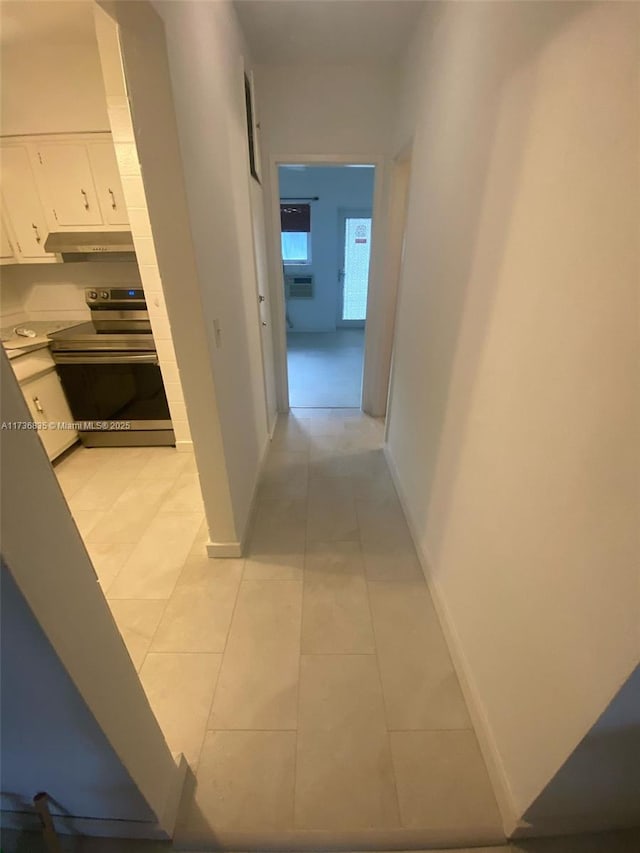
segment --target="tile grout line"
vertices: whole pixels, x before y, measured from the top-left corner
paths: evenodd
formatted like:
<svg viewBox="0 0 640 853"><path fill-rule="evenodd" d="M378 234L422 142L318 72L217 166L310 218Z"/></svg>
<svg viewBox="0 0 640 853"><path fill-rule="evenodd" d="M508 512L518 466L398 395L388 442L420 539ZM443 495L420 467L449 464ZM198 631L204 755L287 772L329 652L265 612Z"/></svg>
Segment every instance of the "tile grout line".
<svg viewBox="0 0 640 853"><path fill-rule="evenodd" d="M367 594L367 600L371 622L375 652L376 665L383 704L386 726L387 742L393 777L393 785L399 826L403 828L402 816L401 812L396 770L391 743L391 731L389 721L389 711L381 673L378 644L378 640L371 601L369 581L364 558L364 553L362 553L362 557ZM358 528L360 532L360 516L357 509L358 505L356 500L356 516L358 520ZM360 545L362 550L362 541Z"/></svg>
<svg viewBox="0 0 640 853"><path fill-rule="evenodd" d="M197 766L199 766L202 752L204 745L208 731L223 731L219 729L209 729L209 722L211 717L219 683L224 663L225 657L234 620L236 613L245 571L246 559L243 558L239 582L237 586L236 593L223 648L221 656L220 664L209 707L205 729L199 753Z"/></svg>
<svg viewBox="0 0 640 853"><path fill-rule="evenodd" d="M293 796L291 820L292 829L296 830L296 807L298 780L299 727L300 723L300 693L302 657L303 630L304 620L304 597L308 541L309 497L309 491L310 441L307 446L306 488L305 507L305 528L303 565L301 583L301 603L298 660L298 676L296 688L296 718L293 786Z"/></svg>
<svg viewBox="0 0 640 853"><path fill-rule="evenodd" d="M102 517L114 507L128 488L138 483L144 488L144 483L152 483L158 480L171 480L171 485L158 501L146 525L137 542L133 543L87 543L85 539L99 522L99 518L91 528L81 536L89 557L93 566L93 562L89 549L90 544L132 544L131 552L124 561L106 588L100 587L117 630L133 664L133 660L119 627L111 606L111 601L131 601L135 600L154 601L163 601L164 605L155 628L150 638L139 666L134 668L142 686L141 672L150 654L216 654L220 653L202 652L150 652L173 595L193 549L199 530L195 532L193 539L189 543L189 550L183 561L175 582L167 598L137 599L135 597L109 598L108 593L129 563L137 546L156 519L167 513L174 515L192 515L203 510L203 506L193 510L163 510L165 503L171 497L187 467L188 457L185 453L185 458L173 477L145 477L141 476L143 470L154 459L152 455L144 461L133 476L129 478L125 485L106 510L102 510ZM76 494L89 483L110 469L110 459L101 459L97 465L97 468L73 494ZM220 664L213 689L211 706L212 705L219 678L223 655L221 655ZM67 497L60 482L60 486L72 516L73 512L70 503L72 496ZM196 763L198 765L207 729L206 724ZM160 726L162 732L166 741L166 735ZM210 705L209 714L212 710Z"/></svg>
<svg viewBox="0 0 640 853"><path fill-rule="evenodd" d="M82 538L88 551L88 545L95 544L133 544L132 551L122 565L117 573L112 579L107 588L102 591L108 601L108 591L114 584L133 555L133 553L148 530L160 513L160 508L164 500L177 481L177 477L172 481L172 485L167 491L166 495L163 495L159 500L143 531L135 543L86 543L83 535ZM133 477L123 492L137 481L137 477ZM118 498L106 512L110 512L113 508L119 499ZM88 537L93 530L93 528L85 534ZM143 480L137 482L153 482L151 481ZM155 478L158 479L170 479L168 478Z"/></svg>
<svg viewBox="0 0 640 853"><path fill-rule="evenodd" d="M170 600L178 584L180 577L183 573L190 553L190 550L184 561L171 592L166 599L146 599L149 600L164 600L165 604L155 629L153 633L138 672L140 673L148 656L151 651L152 646L169 605ZM191 544L191 550L200 530L198 529ZM157 513L149 523L148 527L149 527L159 513ZM115 600L128 600L126 599L112 599ZM117 577L113 579L112 583L114 583ZM124 570L124 564L123 566L120 571ZM135 599L127 599L131 601Z"/></svg>
<svg viewBox="0 0 640 853"><path fill-rule="evenodd" d="M144 531L136 543L134 543L132 551L123 564L117 574L112 580L109 585L108 590L111 589L134 555L136 549L153 524L162 514L160 508L160 504L146 526ZM179 573L169 595L166 600L170 598L173 593L179 577L184 567L199 531L199 527L190 543L190 549L185 558ZM197 512L183 513L174 513L177 515L195 515ZM105 596L109 601L108 591L105 591ZM128 596L128 598L136 599L136 596ZM108 543L89 543L92 544L110 544Z"/></svg>

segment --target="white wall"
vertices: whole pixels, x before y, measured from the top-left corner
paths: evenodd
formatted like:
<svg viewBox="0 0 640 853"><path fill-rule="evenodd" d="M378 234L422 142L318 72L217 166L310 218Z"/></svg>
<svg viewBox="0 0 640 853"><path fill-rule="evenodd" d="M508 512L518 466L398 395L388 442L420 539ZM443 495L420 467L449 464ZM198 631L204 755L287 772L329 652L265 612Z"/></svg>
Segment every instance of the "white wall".
<svg viewBox="0 0 640 853"><path fill-rule="evenodd" d="M175 358L174 373L184 392L210 537L209 547L216 547L220 556L238 551L238 530L231 499L229 479L224 452L208 329L209 319L203 312L200 280L197 271L185 187L183 162L179 146L175 107L172 93L164 25L150 3L104 3L105 11L96 8L96 24L111 115L111 106L125 110L126 125L132 120L135 142L119 142L116 151L119 161L129 159L137 165L134 184L142 184L142 197L148 209L150 236L134 238L146 294L159 311L166 309L172 335L164 354L165 370L168 359ZM123 66L126 72L126 96L122 74Z"/></svg>
<svg viewBox="0 0 640 853"><path fill-rule="evenodd" d="M394 100L396 79L395 70L387 65L366 64L349 66L311 65L281 66L258 66L255 71L256 96L260 109L260 138L265 166L265 155L306 154L381 154L388 151L391 143L392 125L390 118Z"/></svg>
<svg viewBox="0 0 640 853"><path fill-rule="evenodd" d="M376 183L377 211L374 197L374 216L369 288L370 294L364 364L363 403L365 409L373 414L384 414L389 362L380 366L376 347L389 350L393 332L393 315L381 309L386 283L384 273L384 235L386 231L385 214L388 195L388 168L391 148L394 107L397 93L397 68L383 64L347 65L258 66L255 70L257 109L260 122L259 136L265 180L265 206L274 335L274 350L279 409L286 409L286 339L279 240L278 203L273 186L274 162L304 162L305 157L352 157L355 162L377 162Z"/></svg>
<svg viewBox="0 0 640 853"><path fill-rule="evenodd" d="M0 772L2 810L13 812L33 810L32 798L38 791L45 790L57 804L51 806L53 813L96 818L114 818L155 822L155 816L122 765L52 648L21 594L8 568L2 564L1 622L2 656L1 674L2 722L1 736L2 760Z"/></svg>
<svg viewBox="0 0 640 853"><path fill-rule="evenodd" d="M11 42L8 33L1 54L0 67L2 74L2 135L12 135L90 131L109 131L109 125L95 36L91 31L92 13L91 4L75 3L76 14L86 17L89 23L86 34L72 39L63 32L52 33L43 39ZM13 13L8 7L20 5L3 3L0 9L0 16L8 32ZM30 6L31 15L36 16L36 7Z"/></svg>
<svg viewBox="0 0 640 853"><path fill-rule="evenodd" d="M640 665L620 689L605 711L525 814L526 821L534 826L543 825L551 831L564 831L572 826L580 830L587 828L603 829L640 826L640 761Z"/></svg>
<svg viewBox="0 0 640 853"><path fill-rule="evenodd" d="M429 10L413 44L397 125L398 150L414 126L412 172L389 423L389 453L440 605L518 815L522 815L592 725L640 659L638 607L638 269L638 7L631 4L447 3Z"/></svg>
<svg viewBox="0 0 640 853"><path fill-rule="evenodd" d="M255 259L252 241L253 230L244 93L244 72L246 52L231 3L196 3L164 2L154 4L165 25L171 78L185 182L186 197L206 331L214 374L219 418L236 528L240 538L245 530L268 437Z"/></svg>
<svg viewBox="0 0 640 853"><path fill-rule="evenodd" d="M339 312L338 269L342 267L339 210L350 209L373 210L374 169L339 167L304 167L303 169L280 167L279 172L280 197L313 197L318 196L319 200L311 203L311 263L307 265L286 265L285 274L313 274L315 282L314 298L307 300L289 300L288 305L288 315L294 326L293 331L334 331Z"/></svg>
<svg viewBox="0 0 640 853"><path fill-rule="evenodd" d="M14 276L7 272L11 267L3 267L0 283L0 327L3 327L20 323L26 316L24 305L24 290Z"/></svg>
<svg viewBox="0 0 640 853"><path fill-rule="evenodd" d="M133 284L140 284L139 270L136 263L102 263L90 262L63 264L17 264L3 267L0 285L0 319L3 326L7 316L19 311L23 319L38 320L66 320L82 322L91 318L85 299L85 289Z"/></svg>

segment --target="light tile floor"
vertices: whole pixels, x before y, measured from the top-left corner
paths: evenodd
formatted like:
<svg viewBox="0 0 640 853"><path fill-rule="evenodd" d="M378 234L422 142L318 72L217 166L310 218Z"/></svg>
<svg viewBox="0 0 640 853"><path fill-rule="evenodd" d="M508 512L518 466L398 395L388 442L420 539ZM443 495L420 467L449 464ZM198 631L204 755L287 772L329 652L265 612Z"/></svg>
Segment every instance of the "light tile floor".
<svg viewBox="0 0 640 853"><path fill-rule="evenodd" d="M364 344L364 328L345 328L330 332L302 332L288 331L287 336L287 355L290 405L294 407L359 407L361 402Z"/></svg>
<svg viewBox="0 0 640 853"><path fill-rule="evenodd" d="M171 750L184 753L196 773L196 792L185 805L177 838L186 844L293 843L300 838L343 837L357 844L377 833L376 842L497 843L503 838L496 803L449 655L382 452L382 423L353 410L299 409L279 418L261 484L246 559L212 560L205 556L206 531L193 456L168 448L77 450L55 468L79 524L114 616Z"/></svg>

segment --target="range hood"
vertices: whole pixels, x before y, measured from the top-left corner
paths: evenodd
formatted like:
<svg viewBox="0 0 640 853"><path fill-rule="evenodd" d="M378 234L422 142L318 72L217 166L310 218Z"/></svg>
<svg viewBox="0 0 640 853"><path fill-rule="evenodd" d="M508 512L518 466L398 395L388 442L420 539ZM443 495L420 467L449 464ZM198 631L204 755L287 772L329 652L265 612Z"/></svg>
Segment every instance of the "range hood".
<svg viewBox="0 0 640 853"><path fill-rule="evenodd" d="M63 262L110 262L130 262L136 260L131 231L104 232L51 232L46 239L44 246L45 251L61 255Z"/></svg>

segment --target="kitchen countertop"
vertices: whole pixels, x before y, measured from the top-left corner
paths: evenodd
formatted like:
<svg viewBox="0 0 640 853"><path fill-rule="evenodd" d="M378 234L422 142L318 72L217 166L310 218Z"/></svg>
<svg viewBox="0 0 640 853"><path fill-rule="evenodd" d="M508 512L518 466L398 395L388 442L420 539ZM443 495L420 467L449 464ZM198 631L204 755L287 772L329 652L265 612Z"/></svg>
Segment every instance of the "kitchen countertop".
<svg viewBox="0 0 640 853"><path fill-rule="evenodd" d="M52 332L78 325L80 321L76 320L69 321L52 321L42 320L27 321L0 328L0 336L8 358L12 360L20 356L49 346L50 342L48 335ZM15 328L24 328L32 330L37 333L35 337L26 337L15 334Z"/></svg>

